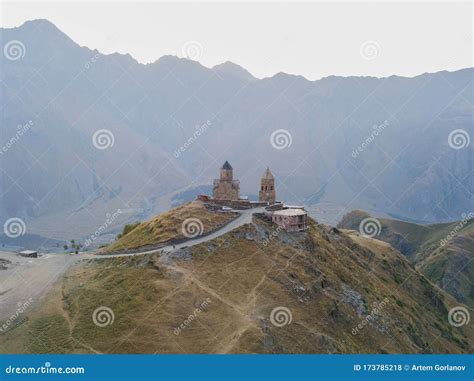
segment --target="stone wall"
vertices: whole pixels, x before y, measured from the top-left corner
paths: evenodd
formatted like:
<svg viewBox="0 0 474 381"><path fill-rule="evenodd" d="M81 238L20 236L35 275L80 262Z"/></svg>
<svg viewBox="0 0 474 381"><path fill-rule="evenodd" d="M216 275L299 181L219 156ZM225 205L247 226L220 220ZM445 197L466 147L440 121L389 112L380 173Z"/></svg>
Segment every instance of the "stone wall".
<svg viewBox="0 0 474 381"><path fill-rule="evenodd" d="M238 200L240 192L240 185L238 181L234 180L230 181L224 180L215 180L213 190L213 198L217 200Z"/></svg>

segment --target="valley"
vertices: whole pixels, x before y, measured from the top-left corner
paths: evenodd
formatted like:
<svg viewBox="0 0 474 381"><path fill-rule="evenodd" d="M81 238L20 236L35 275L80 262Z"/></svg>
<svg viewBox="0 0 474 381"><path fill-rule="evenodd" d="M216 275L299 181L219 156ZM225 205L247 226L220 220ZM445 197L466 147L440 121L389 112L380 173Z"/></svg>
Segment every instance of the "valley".
<svg viewBox="0 0 474 381"><path fill-rule="evenodd" d="M379 226L375 232L374 238L385 241L405 255L410 262L422 273L435 284L449 293L461 302L467 304L470 308L474 308L474 287L472 283L474 276L474 224L472 212L464 215L463 220L442 224L422 225L398 220L383 218L377 218ZM374 219L368 213L361 211L354 211L344 216L338 227L360 231L362 221Z"/></svg>

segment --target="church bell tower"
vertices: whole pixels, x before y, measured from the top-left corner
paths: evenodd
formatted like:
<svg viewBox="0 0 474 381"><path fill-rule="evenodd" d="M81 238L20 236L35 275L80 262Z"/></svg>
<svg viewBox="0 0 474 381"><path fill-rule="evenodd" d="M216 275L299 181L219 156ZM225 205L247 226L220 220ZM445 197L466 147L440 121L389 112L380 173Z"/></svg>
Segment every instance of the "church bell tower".
<svg viewBox="0 0 474 381"><path fill-rule="evenodd" d="M275 184L274 176L273 176L268 167L267 168L263 175L261 179L261 185L259 193L259 202L266 202L270 204L274 204L276 199Z"/></svg>

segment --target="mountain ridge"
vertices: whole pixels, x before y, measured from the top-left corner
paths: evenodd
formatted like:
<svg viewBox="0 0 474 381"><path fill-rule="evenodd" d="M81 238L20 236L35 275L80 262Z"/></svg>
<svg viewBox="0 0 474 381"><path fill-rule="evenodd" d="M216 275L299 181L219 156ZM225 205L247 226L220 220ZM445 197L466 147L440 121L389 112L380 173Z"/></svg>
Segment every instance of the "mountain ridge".
<svg viewBox="0 0 474 381"><path fill-rule="evenodd" d="M55 27L48 33L32 32L34 24L29 24L30 33L19 33L20 29L1 29L0 36L3 42L15 39L25 42L26 56L13 62L2 56L0 104L5 111L2 115L2 145L17 133L17 126L30 118L35 126L0 158L2 185L0 218L22 217L32 233L55 239L80 239L102 224L106 215L118 209L127 210L107 232L112 236L126 223L145 219L169 208L174 194L193 187L206 186L216 177L220 163L230 159L242 184L242 194L256 194L261 174L269 165L276 176L277 196L289 203L302 204L320 221L335 225L346 211L358 208L386 215L393 214L426 222L439 222L454 218L469 207L471 183L468 175L472 169L471 147L455 151L448 146L448 135L454 129L470 129L472 117L472 68L446 73L421 75L413 78L329 77L313 82L287 73L264 79L250 79L240 75L219 75L198 63L170 56L161 58L153 64L144 65L125 55L103 55L74 43ZM92 145L93 133L103 129L109 130L115 138L113 147L102 151ZM381 135L356 158L350 155L384 121L389 122ZM291 135L291 145L281 150L273 148L270 140L274 132L283 130ZM177 158L173 154L194 136L197 126L209 125L203 134Z"/></svg>
<svg viewBox="0 0 474 381"><path fill-rule="evenodd" d="M425 72L410 76L403 76L395 74L379 77L374 76L348 75L330 75L317 79L311 80L300 74L294 74L280 71L271 76L259 78L254 76L246 69L242 66L238 64L228 60L210 67L205 66L198 61L187 58L180 57L170 54L166 54L158 58L151 62L145 63L140 62L129 53L118 53L120 52L106 53L100 52L100 50L96 48L91 48L85 45L80 45L78 44L51 21L44 18L38 18L40 19L27 20L18 26L10 27L0 27L0 30L20 30L26 26L32 25L37 27L39 24L46 25L56 32L60 32L66 36L69 40L73 42L79 47L99 52L102 56L113 56L115 55L130 58L136 63L143 66L157 64L160 60L166 57L170 57L179 60L184 60L191 61L207 69L212 70L226 66L230 64L243 73L247 73L253 78L261 80L266 79L271 79L283 75L295 78L300 77L309 82L316 82L327 79L336 78L357 78L386 79L391 78L410 79L432 74L445 73L454 73L465 70L473 69L474 67L468 68L463 68L452 70L440 70L432 72Z"/></svg>

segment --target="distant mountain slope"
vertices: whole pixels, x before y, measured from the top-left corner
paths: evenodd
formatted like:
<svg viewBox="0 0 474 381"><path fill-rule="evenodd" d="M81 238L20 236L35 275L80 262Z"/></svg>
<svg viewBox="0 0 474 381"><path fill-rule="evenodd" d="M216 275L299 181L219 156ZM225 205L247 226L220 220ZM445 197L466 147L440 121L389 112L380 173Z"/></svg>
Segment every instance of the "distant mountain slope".
<svg viewBox="0 0 474 381"><path fill-rule="evenodd" d="M464 220L443 224L422 225L396 220L379 218L381 225L380 233L373 237L389 243L405 255L415 265L418 270L427 276L430 280L462 302L474 308L474 286L471 282L474 278L474 225L473 216L471 212ZM360 223L366 218L370 218L369 214L362 211L354 211L346 215L337 226L341 228L359 230Z"/></svg>
<svg viewBox="0 0 474 381"><path fill-rule="evenodd" d="M255 216L253 222L215 239L199 245L182 249L170 255L152 255L88 261L71 269L46 297L40 307L31 312L24 324L0 336L1 351L25 353L469 353L474 339L472 325L454 327L448 323L448 311L457 304L452 297L437 289L398 252L383 242L340 231L311 221L309 231L289 234Z"/></svg>
<svg viewBox="0 0 474 381"><path fill-rule="evenodd" d="M26 233L20 237L9 237L4 234L0 234L0 247L2 251L7 250L11 250L21 248L28 248L38 250L63 251L63 247L65 244L69 244L69 241L62 241L58 240L50 239L34 234L30 234Z"/></svg>
<svg viewBox="0 0 474 381"><path fill-rule="evenodd" d="M276 177L278 198L291 203L304 204L321 220L335 224L346 211L357 208L429 222L452 220L468 207L471 199L472 145L458 151L449 147L448 136L455 128L472 132L473 69L425 74L412 78L330 77L315 81L283 73L264 79L255 79L246 70L228 62L210 69L190 60L166 56L151 64L142 65L128 55L104 55L77 44L46 20L34 20L16 28L0 30L1 46L19 40L23 54L17 60L0 55L0 129L0 146L9 148L0 152L0 220L18 216L25 221L31 233L60 239L79 238L95 231L109 215L120 208L123 212L108 232L112 234L124 223L146 218L170 207L172 195L199 186L210 184L222 162L227 158L235 169L235 176L241 180L242 194L257 194L260 176L269 164ZM93 135L104 128L112 133L114 142L106 150L93 145ZM273 132L286 129L291 136L286 149L275 149L269 141ZM374 126L384 126L373 142L356 151L374 133ZM23 126L30 121L34 124L17 140L18 125Z"/></svg>

